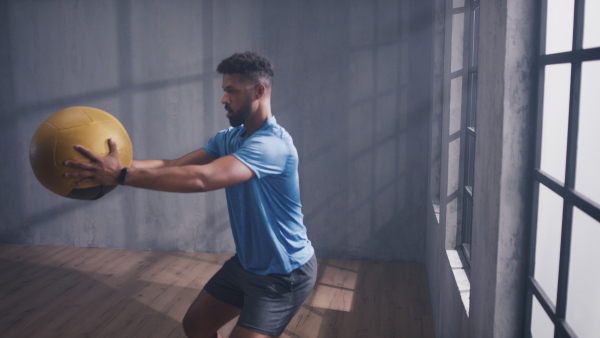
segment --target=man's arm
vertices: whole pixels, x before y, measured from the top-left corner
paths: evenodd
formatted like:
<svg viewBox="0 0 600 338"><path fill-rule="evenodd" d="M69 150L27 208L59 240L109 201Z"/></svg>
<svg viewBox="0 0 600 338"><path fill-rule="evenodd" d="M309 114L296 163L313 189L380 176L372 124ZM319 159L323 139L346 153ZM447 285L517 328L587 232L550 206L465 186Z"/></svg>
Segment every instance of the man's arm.
<svg viewBox="0 0 600 338"><path fill-rule="evenodd" d="M176 166L193 165L203 165L211 162L215 159L209 155L204 149L199 149L185 155L180 158L172 160L148 159L150 160L137 160L135 159L132 161L131 168L148 168L146 169L155 168L159 168Z"/></svg>
<svg viewBox="0 0 600 338"><path fill-rule="evenodd" d="M238 159L231 155L214 160L204 150L200 149L173 161L151 160L147 162L138 160L130 169L125 184L129 186L147 189L174 192L200 192L214 190L238 184L254 177L254 173ZM81 178L72 185L77 186L92 182L96 182L109 185L118 185L118 177L120 172L124 167L120 159L115 142L111 138L109 142L110 154L103 157L82 146L75 146L76 150L89 158L91 162L66 161L64 165L82 170L77 172L65 173L66 178Z"/></svg>
<svg viewBox="0 0 600 338"><path fill-rule="evenodd" d="M173 192L205 192L219 189L234 185L246 181L254 176L254 172L234 156L229 155L213 161L205 165L195 165L173 166L158 168L135 168L133 167L129 170L125 185L146 189Z"/></svg>

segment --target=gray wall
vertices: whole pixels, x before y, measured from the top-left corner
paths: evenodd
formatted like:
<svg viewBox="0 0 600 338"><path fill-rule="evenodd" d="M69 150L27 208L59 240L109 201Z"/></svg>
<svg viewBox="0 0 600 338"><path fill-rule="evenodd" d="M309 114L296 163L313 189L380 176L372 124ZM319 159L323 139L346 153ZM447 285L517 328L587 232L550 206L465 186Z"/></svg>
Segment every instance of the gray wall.
<svg viewBox="0 0 600 338"><path fill-rule="evenodd" d="M488 112L482 115L479 133L488 136L477 140L475 169L484 174L475 177L474 196L479 196L478 205L474 207L473 224L486 224L473 230L472 288L471 295L472 323L470 331L472 337L519 337L523 335L525 314L524 306L526 270L528 258L527 241L530 227L533 162L533 149L535 129L536 65L536 7L535 3L513 0L504 0L481 8L481 14L486 20L481 20L481 33L490 38L480 48L480 93L477 110Z"/></svg>
<svg viewBox="0 0 600 338"><path fill-rule="evenodd" d="M236 51L253 50L269 55L277 65L273 108L278 121L292 134L300 154L301 189L306 225L319 255L325 257L417 260L425 260L427 118L429 107L430 14L427 2L386 0L374 1L204 1L188 0L166 1L48 1L0 1L0 117L1 156L5 159L1 177L0 208L0 242L161 250L234 252L223 191L200 194L175 194L119 188L96 202L74 201L51 194L37 182L29 166L28 149L31 136L42 121L60 109L79 104L107 110L121 120L132 138L136 158L174 158L202 146L215 132L228 126L220 100L220 78L213 69L219 61Z"/></svg>

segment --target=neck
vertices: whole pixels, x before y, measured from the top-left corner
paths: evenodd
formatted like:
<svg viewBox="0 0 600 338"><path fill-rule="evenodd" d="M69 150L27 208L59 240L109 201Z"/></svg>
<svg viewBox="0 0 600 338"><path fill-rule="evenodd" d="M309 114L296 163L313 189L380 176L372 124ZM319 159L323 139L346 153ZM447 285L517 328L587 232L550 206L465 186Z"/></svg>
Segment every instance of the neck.
<svg viewBox="0 0 600 338"><path fill-rule="evenodd" d="M261 128L265 122L265 121L269 119L272 115L270 104L267 100L266 102L258 102L256 109L244 123L244 127L246 131L245 137L248 137Z"/></svg>

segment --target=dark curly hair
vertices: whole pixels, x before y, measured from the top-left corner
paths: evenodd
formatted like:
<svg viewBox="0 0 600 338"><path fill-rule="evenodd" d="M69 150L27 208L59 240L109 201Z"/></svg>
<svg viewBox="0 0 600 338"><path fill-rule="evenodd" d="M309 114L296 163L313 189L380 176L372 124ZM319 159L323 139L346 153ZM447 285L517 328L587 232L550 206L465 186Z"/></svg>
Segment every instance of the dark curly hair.
<svg viewBox="0 0 600 338"><path fill-rule="evenodd" d="M216 69L219 74L240 74L242 80L249 80L253 82L261 82L265 85L271 86L272 80L274 76L274 67L272 62L266 57L253 52L245 52L241 53L236 53L220 62Z"/></svg>

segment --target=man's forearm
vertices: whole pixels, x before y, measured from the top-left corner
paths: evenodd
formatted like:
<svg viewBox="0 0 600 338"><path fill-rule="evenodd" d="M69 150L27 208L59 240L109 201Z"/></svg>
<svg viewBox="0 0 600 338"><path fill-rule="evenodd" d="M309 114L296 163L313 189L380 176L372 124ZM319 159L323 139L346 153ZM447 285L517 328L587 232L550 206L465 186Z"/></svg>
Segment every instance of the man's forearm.
<svg viewBox="0 0 600 338"><path fill-rule="evenodd" d="M138 160L134 159L132 163L131 168L143 168L147 169L160 168L180 166L191 165L201 165L211 163L214 159L207 153L203 149L199 149L179 158L171 160L157 159Z"/></svg>
<svg viewBox="0 0 600 338"><path fill-rule="evenodd" d="M148 169L153 168L159 168L168 166L169 161L165 160L152 159L144 160L139 160L133 159L131 166L131 168L144 168Z"/></svg>
<svg viewBox="0 0 600 338"><path fill-rule="evenodd" d="M130 168L124 183L127 186L161 191L189 193L190 192L202 192L215 190L227 187L244 182L252 178L255 174L248 166L232 155L228 155L220 158L206 165L170 165L158 168L142 168L134 167Z"/></svg>
<svg viewBox="0 0 600 338"><path fill-rule="evenodd" d="M155 164L150 159L146 164L143 160L140 167L137 162L129 169L127 177L125 181L125 185L145 189L169 192L175 192L186 193L206 191L203 183L206 179L200 166L167 166L159 167L143 166L147 164Z"/></svg>

